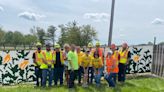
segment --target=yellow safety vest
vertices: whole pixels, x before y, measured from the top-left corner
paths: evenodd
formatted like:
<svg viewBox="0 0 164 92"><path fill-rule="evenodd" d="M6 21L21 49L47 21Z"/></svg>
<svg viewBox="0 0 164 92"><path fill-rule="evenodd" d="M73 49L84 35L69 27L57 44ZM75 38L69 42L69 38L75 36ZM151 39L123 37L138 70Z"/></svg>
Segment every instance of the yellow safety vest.
<svg viewBox="0 0 164 92"><path fill-rule="evenodd" d="M128 57L128 51L129 53L128 49L123 51L122 49L119 53L120 55L120 63L125 64L127 63Z"/></svg>
<svg viewBox="0 0 164 92"><path fill-rule="evenodd" d="M118 61L119 52L117 51L115 51L113 55L115 57L117 65L118 65L119 61L118 63L119 59Z"/></svg>
<svg viewBox="0 0 164 92"><path fill-rule="evenodd" d="M53 58L53 55L51 51L48 52L46 51L43 53L45 62L46 62L51 65L52 68L54 68L54 66L52 62ZM43 63L40 68L43 69L48 69L48 65L47 65Z"/></svg>
<svg viewBox="0 0 164 92"><path fill-rule="evenodd" d="M60 51L60 58L61 64L64 64L64 61L63 52ZM55 61L54 64L56 64L56 51L54 51L53 54L53 60Z"/></svg>
<svg viewBox="0 0 164 92"><path fill-rule="evenodd" d="M43 58L44 58L42 50L40 53L37 51L35 53L35 60L37 64L34 63L34 67L35 66L43 64Z"/></svg>

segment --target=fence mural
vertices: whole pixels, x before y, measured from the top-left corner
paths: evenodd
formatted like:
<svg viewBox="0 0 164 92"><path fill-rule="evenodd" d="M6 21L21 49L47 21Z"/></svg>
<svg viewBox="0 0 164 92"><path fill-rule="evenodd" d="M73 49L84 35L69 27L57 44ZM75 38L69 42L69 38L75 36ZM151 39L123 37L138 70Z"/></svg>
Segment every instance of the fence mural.
<svg viewBox="0 0 164 92"><path fill-rule="evenodd" d="M32 55L34 51L33 50L29 51L20 50L16 51L0 51L0 83L6 84L15 83L25 82L29 81L33 81L35 79L34 70L34 66L32 64ZM129 49L131 54L131 58L128 66L127 73L139 73L150 72L151 68L152 57L153 53L153 46L138 46L136 47L130 47Z"/></svg>
<svg viewBox="0 0 164 92"><path fill-rule="evenodd" d="M17 83L19 83L23 81L25 82L27 81L31 81L35 78L34 73L34 66L32 64L32 58L31 58L33 51L29 51L19 50L21 51L17 50L19 51L0 51L0 64L1 62L0 69L0 82L4 84Z"/></svg>
<svg viewBox="0 0 164 92"><path fill-rule="evenodd" d="M135 47L131 47L129 48L131 56L128 67L127 68L127 73L139 73L150 72L151 70L151 66L153 58L153 46L133 46Z"/></svg>

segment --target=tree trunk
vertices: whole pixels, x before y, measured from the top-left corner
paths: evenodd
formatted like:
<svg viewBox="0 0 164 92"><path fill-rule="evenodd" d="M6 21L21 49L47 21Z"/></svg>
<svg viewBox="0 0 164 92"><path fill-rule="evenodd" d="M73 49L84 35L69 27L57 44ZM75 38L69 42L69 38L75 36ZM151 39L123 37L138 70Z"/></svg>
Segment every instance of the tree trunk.
<svg viewBox="0 0 164 92"><path fill-rule="evenodd" d="M4 49L5 51L5 44L3 44Z"/></svg>

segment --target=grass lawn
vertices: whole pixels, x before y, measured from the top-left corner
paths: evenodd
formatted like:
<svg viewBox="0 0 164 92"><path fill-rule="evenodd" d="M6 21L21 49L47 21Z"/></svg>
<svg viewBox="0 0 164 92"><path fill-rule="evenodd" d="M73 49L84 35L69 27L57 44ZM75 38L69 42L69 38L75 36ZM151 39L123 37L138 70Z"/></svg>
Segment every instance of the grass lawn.
<svg viewBox="0 0 164 92"><path fill-rule="evenodd" d="M4 86L0 87L0 92L164 92L164 81L163 79L155 78L146 78L141 77L133 79L128 79L124 85L118 84L116 88L114 89L112 89L108 87L107 86L106 82L104 81L100 87L96 87L95 85L91 85L87 88L84 88L80 86L75 86L77 87L73 89L69 89L65 86L62 87L58 86L60 87L46 88L34 88L33 85L26 85L10 86Z"/></svg>

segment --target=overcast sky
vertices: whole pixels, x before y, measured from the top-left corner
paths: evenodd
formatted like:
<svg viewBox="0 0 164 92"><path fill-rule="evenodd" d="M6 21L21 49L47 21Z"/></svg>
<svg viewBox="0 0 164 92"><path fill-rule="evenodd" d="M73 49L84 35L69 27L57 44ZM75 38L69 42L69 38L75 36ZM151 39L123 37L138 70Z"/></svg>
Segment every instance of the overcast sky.
<svg viewBox="0 0 164 92"><path fill-rule="evenodd" d="M3 28L3 29L15 31L14 30L22 31L20 32L25 33L30 33L28 30L34 26L39 26L43 28L47 28L50 24L56 26L60 24L65 24L69 22L70 21L76 20L79 24L79 25L86 24L91 24L97 30L99 39L102 44L107 43L108 39L109 24L110 16L111 0L0 0L0 24ZM153 41L154 36L156 36L158 42L163 41L164 41L164 35L163 37L164 31L164 0L116 0L115 15L114 21L113 38L113 43L120 44L123 42L127 42L130 44L135 44L146 43L149 41ZM58 33L56 34L59 34L59 30Z"/></svg>

